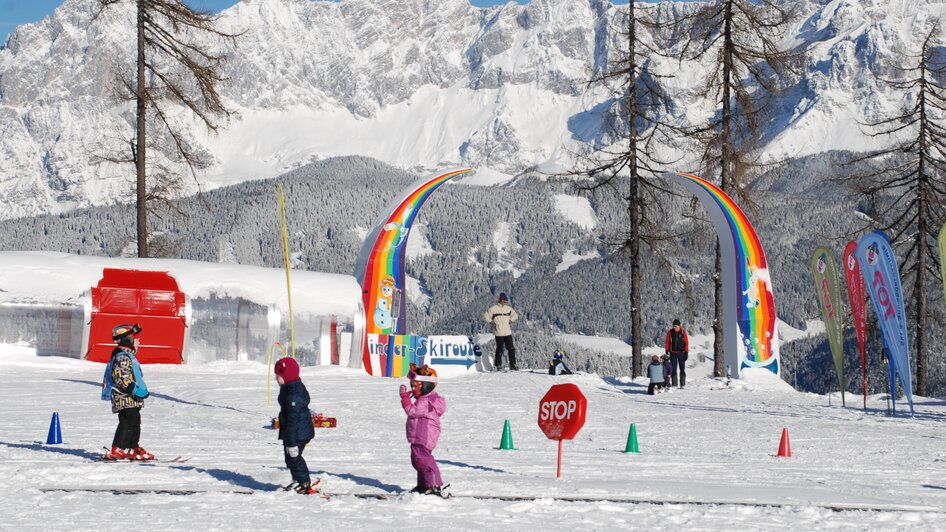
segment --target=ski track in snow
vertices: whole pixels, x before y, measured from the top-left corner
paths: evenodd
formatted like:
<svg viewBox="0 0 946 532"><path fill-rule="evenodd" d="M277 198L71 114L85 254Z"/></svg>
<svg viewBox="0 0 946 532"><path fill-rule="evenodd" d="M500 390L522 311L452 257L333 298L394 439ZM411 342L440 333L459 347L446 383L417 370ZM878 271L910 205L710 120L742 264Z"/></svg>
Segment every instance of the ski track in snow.
<svg viewBox="0 0 946 532"><path fill-rule="evenodd" d="M946 530L946 460L944 399L918 399L916 418L886 416L884 395L871 396L865 413L859 396L847 394L848 408L840 407L840 398L798 393L779 380L739 380L727 388L707 376L712 366L690 361L688 389L647 397L644 379L603 379L590 374L556 379L539 373L478 374L443 380L437 388L449 402L436 455L454 500L409 495L384 500L364 499L344 494L398 492L415 485L397 390L402 381L372 378L359 371L334 367L303 368L302 376L313 398L312 409L338 418L337 429L319 429L304 455L325 492L339 494L328 500L275 491L290 481L275 432L267 427L277 411L275 383L267 405L266 366L249 362L224 362L187 366L144 366L144 376L153 392L142 413L142 445L162 458L193 457L187 463L103 463L94 461L112 438L117 418L99 397L102 365L73 359L37 357L23 347L0 346L0 479L0 530L98 530L121 521L134 523L135 530L240 530L317 528L327 530L484 530L657 528L703 530L761 529L772 530L859 529ZM555 480L556 445L536 427L538 401L552 383L576 382L588 399L587 422L577 438L564 444L563 479ZM52 411L60 412L64 445L44 445ZM516 451L498 451L504 419L511 421ZM775 458L782 427L790 430L793 458ZM636 423L641 454L623 454L631 422ZM535 500L472 499L462 494L539 497ZM140 489L194 492L125 494L120 491ZM633 502L555 500L551 497L587 499L606 498ZM43 489L112 490L118 492L48 491Z"/></svg>

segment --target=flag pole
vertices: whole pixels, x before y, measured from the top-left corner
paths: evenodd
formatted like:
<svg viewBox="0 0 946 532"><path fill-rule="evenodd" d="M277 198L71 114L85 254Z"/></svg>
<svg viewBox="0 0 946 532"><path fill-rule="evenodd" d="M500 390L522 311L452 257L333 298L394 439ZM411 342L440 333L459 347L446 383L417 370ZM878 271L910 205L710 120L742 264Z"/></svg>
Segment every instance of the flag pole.
<svg viewBox="0 0 946 532"><path fill-rule="evenodd" d="M294 328L292 302L291 293L290 274L289 250L287 224L285 213L285 207L282 183L278 185L278 199L281 227L281 237L286 275L287 291L289 310L291 353L292 358L295 359L295 351Z"/></svg>

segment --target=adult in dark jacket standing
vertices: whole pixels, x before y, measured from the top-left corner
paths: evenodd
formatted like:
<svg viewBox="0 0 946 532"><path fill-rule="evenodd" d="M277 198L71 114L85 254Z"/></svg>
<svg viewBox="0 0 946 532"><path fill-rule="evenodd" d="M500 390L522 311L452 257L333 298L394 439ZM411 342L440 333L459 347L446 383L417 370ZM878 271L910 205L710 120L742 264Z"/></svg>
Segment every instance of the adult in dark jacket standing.
<svg viewBox="0 0 946 532"><path fill-rule="evenodd" d="M313 487L306 462L302 456L304 448L314 438L314 430L312 418L309 408L310 398L308 391L300 379L300 369L296 360L287 357L277 361L274 370L280 389L277 402L280 406L278 438L283 441L285 462L291 473L293 481L284 490L294 490L302 494L318 493L317 489Z"/></svg>
<svg viewBox="0 0 946 532"><path fill-rule="evenodd" d="M672 368L671 374L672 386L678 386L678 370L679 372L679 387L684 389L686 379L685 366L688 356L688 336L686 332L683 328L679 319L674 319L672 328L667 332L665 346L665 352L669 355Z"/></svg>
<svg viewBox="0 0 946 532"><path fill-rule="evenodd" d="M499 296L498 303L490 307L483 315L483 320L493 325L496 348L494 360L494 366L497 372L502 369L502 356L504 349L508 349L509 366L512 371L517 371L516 350L513 342L511 324L518 319L518 314L509 304L506 294L501 292Z"/></svg>

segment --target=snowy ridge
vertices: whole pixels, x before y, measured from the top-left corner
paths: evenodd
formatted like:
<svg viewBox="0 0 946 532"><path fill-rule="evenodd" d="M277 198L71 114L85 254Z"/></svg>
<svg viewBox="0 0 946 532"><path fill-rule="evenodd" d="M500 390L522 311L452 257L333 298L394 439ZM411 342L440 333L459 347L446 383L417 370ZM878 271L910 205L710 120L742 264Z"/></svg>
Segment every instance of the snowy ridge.
<svg viewBox="0 0 946 532"><path fill-rule="evenodd" d="M622 9L604 0L533 0L526 6L511 3L486 9L473 7L465 0L342 1L246 0L223 12L223 27L245 33L229 56L223 95L239 115L215 138L194 126L189 136L209 164L200 177L207 188L276 175L311 161L336 155L363 154L407 169L460 165L483 169L468 182L494 185L535 167L549 173L572 167L586 145L606 138L601 117L610 105L611 91L587 83L607 62L622 39L617 30ZM52 17L16 28L0 54L0 199L10 206L0 217L31 215L131 199L129 169L91 164L92 158L114 148L120 132L129 132L130 106L109 100L109 81L130 64L130 12L112 9L93 23L94 0L66 0ZM930 0L807 0L790 40L810 46L806 79L788 95L762 135L765 159L783 159L834 149L862 150L877 145L857 125L896 110L904 100L871 74L888 74L904 55L914 51L931 21L946 15L944 4ZM655 69L678 75L668 82L676 104L667 120L700 122L713 111L708 102L698 100L691 87L706 72L704 67L654 58ZM675 15L688 7L666 3L657 8Z"/></svg>

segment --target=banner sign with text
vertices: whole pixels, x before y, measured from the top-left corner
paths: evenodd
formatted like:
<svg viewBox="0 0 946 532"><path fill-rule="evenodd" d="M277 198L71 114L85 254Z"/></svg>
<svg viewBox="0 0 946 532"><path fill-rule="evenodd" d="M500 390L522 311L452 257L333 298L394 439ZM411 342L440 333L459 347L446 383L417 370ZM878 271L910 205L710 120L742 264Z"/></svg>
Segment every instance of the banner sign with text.
<svg viewBox="0 0 946 532"><path fill-rule="evenodd" d="M889 355L888 364L890 391L895 413L897 376L909 401L912 414L913 410L912 381L909 359L909 345L903 296L897 261L886 235L879 230L862 237L859 241L856 254L859 265L878 320Z"/></svg>
<svg viewBox="0 0 946 532"><path fill-rule="evenodd" d="M418 366L426 364L436 369L439 375L451 374L468 371L479 362L480 354L479 346L466 336L430 336L367 334L367 358L370 364L370 375L398 378L406 376L412 362Z"/></svg>

